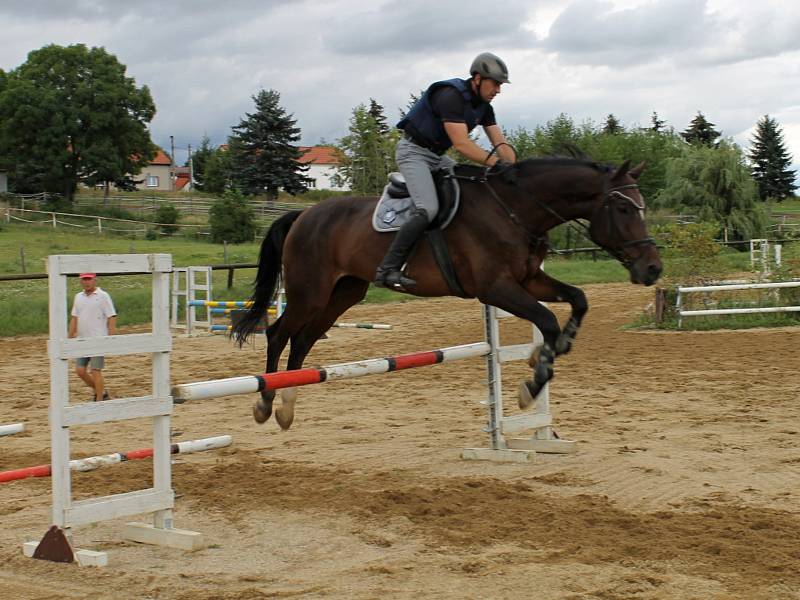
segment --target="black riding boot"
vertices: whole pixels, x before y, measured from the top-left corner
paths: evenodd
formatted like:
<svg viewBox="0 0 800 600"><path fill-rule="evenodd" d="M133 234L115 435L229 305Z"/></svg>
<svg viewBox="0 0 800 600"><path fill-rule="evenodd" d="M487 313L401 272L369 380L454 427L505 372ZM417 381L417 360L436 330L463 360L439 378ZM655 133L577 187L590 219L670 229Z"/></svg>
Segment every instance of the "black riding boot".
<svg viewBox="0 0 800 600"><path fill-rule="evenodd" d="M376 272L374 284L378 287L405 289L416 286L416 281L404 276L401 269L409 254L429 223L427 213L423 210L415 210L410 218L397 232L384 259Z"/></svg>

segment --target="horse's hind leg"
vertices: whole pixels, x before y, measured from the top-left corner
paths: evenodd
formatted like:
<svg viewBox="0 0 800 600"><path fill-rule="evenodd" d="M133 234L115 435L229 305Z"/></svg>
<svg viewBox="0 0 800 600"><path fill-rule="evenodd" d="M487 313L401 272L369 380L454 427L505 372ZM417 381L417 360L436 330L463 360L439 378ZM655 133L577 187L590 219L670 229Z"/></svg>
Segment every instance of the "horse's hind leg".
<svg viewBox="0 0 800 600"><path fill-rule="evenodd" d="M526 290L541 302L566 302L570 304L571 314L557 338L554 348L558 356L569 352L585 315L588 310L588 304L584 292L578 288L559 281L541 271L525 285Z"/></svg>
<svg viewBox="0 0 800 600"><path fill-rule="evenodd" d="M338 280L332 294L328 305L292 337L290 354L287 365L288 370L301 369L306 357L315 343L335 322L347 309L363 299L369 286L368 282L354 277L347 276ZM297 388L283 388L281 392L281 405L275 412L275 418L282 429L287 430L291 425L294 418L294 409L297 396Z"/></svg>

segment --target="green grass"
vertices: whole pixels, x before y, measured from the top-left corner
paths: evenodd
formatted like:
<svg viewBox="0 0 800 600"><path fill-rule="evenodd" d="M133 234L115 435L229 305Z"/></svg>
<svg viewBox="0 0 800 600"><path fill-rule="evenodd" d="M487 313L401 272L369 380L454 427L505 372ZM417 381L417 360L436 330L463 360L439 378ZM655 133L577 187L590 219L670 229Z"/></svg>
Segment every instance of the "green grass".
<svg viewBox="0 0 800 600"><path fill-rule="evenodd" d="M174 266L203 265L224 263L223 246L184 238L172 238L152 240L133 240L107 235L88 234L34 225L4 224L0 226L0 274L21 273L20 248L24 248L27 272L45 272L45 258L52 254L91 253L171 253ZM48 315L47 280L0 282L0 302L4 308L0 313L0 336L26 335L46 332ZM593 262L587 255L568 257L548 257L545 266L547 273L556 279L578 286L594 283L625 282L629 280L628 272L617 262L607 258ZM111 294L119 313L118 322L121 326L150 322L150 279L145 276L102 276L98 284ZM228 271L213 271L213 298L221 300L241 300L249 297L256 269L236 270L233 288L226 290ZM734 274L749 270L749 253L726 249L720 259L724 269ZM251 243L228 247L228 263L256 263L260 244ZM365 302L372 303L412 301L417 298L370 286ZM672 265L688 259L665 252L664 259L667 275ZM790 258L800 255L800 244L785 247L784 256ZM70 277L68 284L70 299L80 290L78 282ZM776 322L784 324L783 315L772 315ZM702 320L696 318L691 326L703 326ZM768 317L756 316L759 325ZM643 326L648 323L641 321L634 325Z"/></svg>

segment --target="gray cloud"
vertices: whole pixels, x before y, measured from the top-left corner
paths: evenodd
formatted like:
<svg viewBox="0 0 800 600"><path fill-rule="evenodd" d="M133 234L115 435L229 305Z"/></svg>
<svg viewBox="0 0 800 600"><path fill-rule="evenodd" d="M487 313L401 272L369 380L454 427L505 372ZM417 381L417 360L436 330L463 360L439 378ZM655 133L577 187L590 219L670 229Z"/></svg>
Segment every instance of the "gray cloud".
<svg viewBox="0 0 800 600"><path fill-rule="evenodd" d="M597 65L603 64L620 65L652 61L676 53L682 53L699 45L718 28L718 20L714 15L707 13L704 0L658 0L631 9L616 10L611 2L599 0L580 0L569 5L556 19L542 45L545 50L558 53L564 60Z"/></svg>
<svg viewBox="0 0 800 600"><path fill-rule="evenodd" d="M776 117L784 128L789 149L800 162L800 87L798 81L800 13L792 0L763 0L733 5L723 0L580 0L565 5L561 0L513 0L499 5L464 1L378 0L369 5L357 0L318 0L257 2L238 0L224 3L188 0L123 2L104 0L67 1L0 2L0 69L11 70L23 62L27 52L47 44L103 46L128 67L128 74L151 89L158 111L150 129L155 142L167 148L172 134L178 148L197 145L204 134L221 144L244 113L253 110L251 97L262 88L280 91L282 104L297 120L307 145L344 136L353 107L373 97L385 106L389 122L394 122L410 96L436 79L464 75L473 56L483 50L495 51L508 62L513 84L505 87L494 104L501 126L532 128L565 111L577 122L590 119L600 123L612 111L627 125L647 124L654 109L676 129L683 130L699 109L724 131L746 145L753 125L766 112Z"/></svg>
<svg viewBox="0 0 800 600"><path fill-rule="evenodd" d="M334 18L323 37L325 49L344 54L361 54L366 52L378 54L413 54L481 47L521 47L532 46L536 36L522 27L531 13L531 2L507 1L500 4L488 2L472 3L455 0L442 0L432 3L427 0L392 0L387 2Z"/></svg>

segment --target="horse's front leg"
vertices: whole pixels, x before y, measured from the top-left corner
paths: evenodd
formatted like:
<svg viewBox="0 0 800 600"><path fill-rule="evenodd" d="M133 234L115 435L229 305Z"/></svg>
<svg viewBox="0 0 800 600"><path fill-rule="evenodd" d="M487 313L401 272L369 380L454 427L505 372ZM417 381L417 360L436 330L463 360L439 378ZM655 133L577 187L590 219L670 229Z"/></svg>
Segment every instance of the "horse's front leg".
<svg viewBox="0 0 800 600"><path fill-rule="evenodd" d="M532 404L541 390L554 375L554 362L557 354L556 347L561 331L555 315L524 287L513 280L497 281L490 291L479 299L483 302L498 307L520 318L526 319L535 325L543 335L543 344L535 349L529 360L534 372L532 380L521 383L519 404L521 408L526 408Z"/></svg>
<svg viewBox="0 0 800 600"><path fill-rule="evenodd" d="M542 302L568 302L571 308L571 314L557 338L554 348L557 356L568 353L571 348L584 317L588 310L588 303L584 292L578 288L559 281L549 276L544 271L539 271L536 275L525 283L525 289L533 296Z"/></svg>

